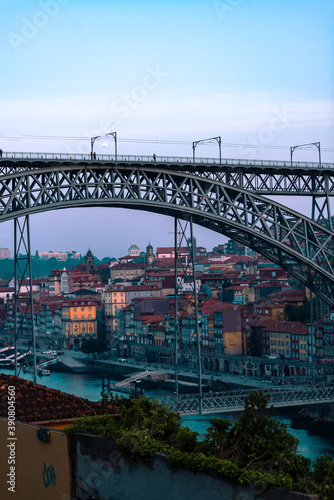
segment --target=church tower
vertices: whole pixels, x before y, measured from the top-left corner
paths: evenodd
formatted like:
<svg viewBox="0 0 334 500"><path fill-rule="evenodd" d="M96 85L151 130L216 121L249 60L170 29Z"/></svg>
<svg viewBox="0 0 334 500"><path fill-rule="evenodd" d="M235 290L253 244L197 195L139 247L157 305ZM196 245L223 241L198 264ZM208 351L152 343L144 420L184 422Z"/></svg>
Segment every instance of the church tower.
<svg viewBox="0 0 334 500"><path fill-rule="evenodd" d="M151 265L153 263L154 259L153 247L150 243L146 248L146 256L147 264Z"/></svg>
<svg viewBox="0 0 334 500"><path fill-rule="evenodd" d="M89 249L86 255L85 256L85 264L87 265L94 264L94 257L90 249Z"/></svg>

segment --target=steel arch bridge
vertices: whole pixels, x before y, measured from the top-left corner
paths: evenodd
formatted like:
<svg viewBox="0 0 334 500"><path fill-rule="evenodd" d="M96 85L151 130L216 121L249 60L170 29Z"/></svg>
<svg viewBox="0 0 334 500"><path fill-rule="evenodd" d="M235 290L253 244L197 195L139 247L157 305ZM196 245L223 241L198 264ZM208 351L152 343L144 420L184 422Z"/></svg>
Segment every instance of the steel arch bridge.
<svg viewBox="0 0 334 500"><path fill-rule="evenodd" d="M324 197L328 205L328 197L334 195L334 178L332 164L322 171L316 166L308 172L306 167L292 169L285 165L278 166L273 189L273 174L269 173L276 166L238 165L191 165L177 161L153 163L136 157L133 161L126 159L119 161L100 159L95 161L85 158L68 157L27 154L22 153L20 158L3 158L0 162L0 222L50 210L78 207L106 206L144 210L192 221L202 226L216 231L253 249L288 271L315 292L332 307L334 306L334 232L318 222L304 216L278 203L265 198L261 194L293 194ZM291 182L292 175L296 181ZM322 218L325 212L323 207Z"/></svg>

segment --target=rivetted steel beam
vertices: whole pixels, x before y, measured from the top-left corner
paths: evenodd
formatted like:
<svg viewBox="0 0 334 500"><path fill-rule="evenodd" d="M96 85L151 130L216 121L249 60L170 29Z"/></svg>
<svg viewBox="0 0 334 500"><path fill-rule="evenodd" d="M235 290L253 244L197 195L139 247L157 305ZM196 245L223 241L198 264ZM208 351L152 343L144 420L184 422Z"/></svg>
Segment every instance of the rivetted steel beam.
<svg viewBox="0 0 334 500"><path fill-rule="evenodd" d="M289 208L240 187L192 174L149 166L140 168L127 165L103 165L98 163L93 165L72 164L17 172L0 176L0 222L18 217L50 210L86 206L105 206L146 210L187 220L192 216L194 222L227 236L248 246L278 264L311 288L330 305L334 306L334 235L333 231Z"/></svg>
<svg viewBox="0 0 334 500"><path fill-rule="evenodd" d="M227 184L259 194L268 195L283 195L316 196L321 197L328 202L328 198L334 196L334 164L328 163L324 164L320 167L317 163L305 162L294 162L291 167L289 162L250 160L222 160L222 165L200 159L194 165L190 158L160 157L155 164L150 157L122 156L112 160L106 160L111 155L99 155L95 161L91 160L89 155L50 154L17 153L17 157L0 159L0 176L9 174L44 168L50 171L55 171L72 166L85 168L114 167L134 168L147 170L156 167L186 174L195 175ZM323 213L322 203L318 213Z"/></svg>

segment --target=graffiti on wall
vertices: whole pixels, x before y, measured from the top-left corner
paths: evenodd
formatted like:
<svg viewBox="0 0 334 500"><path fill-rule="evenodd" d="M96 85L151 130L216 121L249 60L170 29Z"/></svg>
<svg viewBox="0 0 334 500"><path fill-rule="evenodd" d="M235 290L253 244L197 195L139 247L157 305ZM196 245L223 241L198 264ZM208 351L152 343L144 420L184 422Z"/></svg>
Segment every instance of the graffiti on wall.
<svg viewBox="0 0 334 500"><path fill-rule="evenodd" d="M43 475L43 479L44 487L47 488L50 486L55 486L56 484L56 473L54 467L51 465L49 466L48 467L44 461Z"/></svg>

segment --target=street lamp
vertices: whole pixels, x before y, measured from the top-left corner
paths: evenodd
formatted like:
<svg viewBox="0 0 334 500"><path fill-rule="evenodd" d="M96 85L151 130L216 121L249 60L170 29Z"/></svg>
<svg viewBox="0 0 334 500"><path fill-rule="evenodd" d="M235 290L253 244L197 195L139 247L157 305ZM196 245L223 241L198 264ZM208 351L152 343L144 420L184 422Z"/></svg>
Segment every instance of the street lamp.
<svg viewBox="0 0 334 500"><path fill-rule="evenodd" d="M96 136L91 138L91 158L93 158L94 152L94 144L96 140L102 137L107 136L111 136L114 138L115 146L115 159L117 162L117 132L115 131L116 132L111 132L100 136Z"/></svg>
<svg viewBox="0 0 334 500"><path fill-rule="evenodd" d="M207 139L195 141L192 143L193 155L193 163L195 163L195 151L196 147L199 143L208 144L212 143L213 141L217 141L219 149L219 164L221 168L221 137L219 136L217 137L215 137Z"/></svg>

